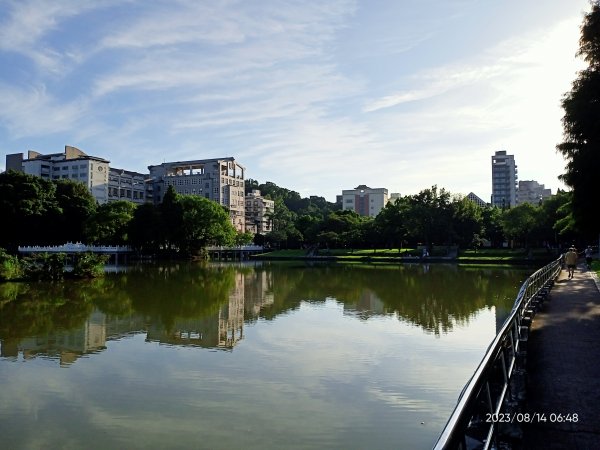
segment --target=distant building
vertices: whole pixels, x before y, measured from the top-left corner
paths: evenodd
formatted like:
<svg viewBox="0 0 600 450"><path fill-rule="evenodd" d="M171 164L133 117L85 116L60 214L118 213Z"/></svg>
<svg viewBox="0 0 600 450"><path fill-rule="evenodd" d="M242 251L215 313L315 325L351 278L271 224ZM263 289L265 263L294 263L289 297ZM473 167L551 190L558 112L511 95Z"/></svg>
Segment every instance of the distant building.
<svg viewBox="0 0 600 450"><path fill-rule="evenodd" d="M401 194L399 193L391 193L389 197L389 202L394 203L400 199L401 198Z"/></svg>
<svg viewBox="0 0 600 450"><path fill-rule="evenodd" d="M109 161L98 157L90 156L77 148L67 145L64 152L44 155L35 151L29 150L26 158L20 153L6 155L6 168L18 171L50 180L68 179L81 182L86 185L99 204L108 203L108 183Z"/></svg>
<svg viewBox="0 0 600 450"><path fill-rule="evenodd" d="M180 194L196 194L217 202L228 209L233 226L240 232L245 232L245 199L244 190L245 168L236 162L232 156L222 158L172 162L166 162L159 165L149 166L150 176L155 204L162 202L165 193L169 186L173 186L176 192Z"/></svg>
<svg viewBox="0 0 600 450"><path fill-rule="evenodd" d="M537 181L531 180L525 181L519 181L518 187L517 198L517 204L529 203L535 205L539 205L540 202L552 196L551 189L546 189L543 184L539 184Z"/></svg>
<svg viewBox="0 0 600 450"><path fill-rule="evenodd" d="M371 188L365 185L358 185L355 189L342 191L342 210L352 210L363 216L375 217L385 206L388 201L388 190L384 188Z"/></svg>
<svg viewBox="0 0 600 450"><path fill-rule="evenodd" d="M125 200L140 204L145 203L147 200L151 202L153 197L152 190L152 184L147 174L140 173L111 167L109 170L108 197L109 202L121 200Z"/></svg>
<svg viewBox="0 0 600 450"><path fill-rule="evenodd" d="M245 221L246 231L255 234L259 233L263 235L272 231L272 223L270 215L274 212L274 201L265 198L260 194L260 190L251 190L253 191L245 196Z"/></svg>
<svg viewBox="0 0 600 450"><path fill-rule="evenodd" d="M489 205L488 204L472 192L465 197L468 199L472 201L481 207L485 207Z"/></svg>
<svg viewBox="0 0 600 450"><path fill-rule="evenodd" d="M492 193L491 200L492 206L501 207L499 208L516 206L517 202L517 166L513 155L508 155L505 150L495 152L491 159L492 163Z"/></svg>

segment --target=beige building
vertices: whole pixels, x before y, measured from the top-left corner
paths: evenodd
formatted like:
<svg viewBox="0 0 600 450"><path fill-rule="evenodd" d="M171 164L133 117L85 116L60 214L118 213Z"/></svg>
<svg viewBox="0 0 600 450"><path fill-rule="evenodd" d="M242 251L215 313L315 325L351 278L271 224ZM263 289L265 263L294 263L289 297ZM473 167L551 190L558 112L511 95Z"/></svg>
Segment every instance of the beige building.
<svg viewBox="0 0 600 450"><path fill-rule="evenodd" d="M152 201L152 183L149 183L148 175L136 172L111 167L109 170L108 193L108 198L109 202L121 200L126 200L137 204L141 204L147 201Z"/></svg>
<svg viewBox="0 0 600 450"><path fill-rule="evenodd" d="M389 200L388 195L388 190L384 188L371 188L365 185L358 185L355 189L342 191L342 210L352 210L363 216L375 217L385 206Z"/></svg>
<svg viewBox="0 0 600 450"><path fill-rule="evenodd" d="M529 203L537 206L542 201L552 196L551 189L546 189L544 185L537 182L533 180L529 180L525 181L519 181L518 185L517 198L517 204Z"/></svg>
<svg viewBox="0 0 600 450"><path fill-rule="evenodd" d="M229 211L231 220L235 229L241 232L245 232L245 205L244 190L245 168L236 162L233 157L188 161L168 162L153 166L149 166L150 176L155 204L162 202L165 193L169 186L173 186L177 193L185 195L201 195L226 207Z"/></svg>
<svg viewBox="0 0 600 450"><path fill-rule="evenodd" d="M90 156L77 148L67 145L64 152L44 155L35 151L29 150L26 159L22 153L6 155L6 168L19 171L49 180L69 179L83 183L87 186L95 199L101 204L109 202L108 185L109 161L102 158Z"/></svg>
<svg viewBox="0 0 600 450"><path fill-rule="evenodd" d="M251 190L253 191L245 196L245 201L246 231L255 234L266 234L272 231L272 223L270 215L274 212L274 201L265 198L261 195L259 190Z"/></svg>

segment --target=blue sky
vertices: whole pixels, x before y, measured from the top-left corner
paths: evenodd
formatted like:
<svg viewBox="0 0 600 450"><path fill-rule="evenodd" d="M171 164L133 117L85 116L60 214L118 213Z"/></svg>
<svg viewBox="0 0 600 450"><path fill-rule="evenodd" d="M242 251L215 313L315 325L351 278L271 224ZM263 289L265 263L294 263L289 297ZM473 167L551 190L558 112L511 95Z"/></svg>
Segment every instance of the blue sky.
<svg viewBox="0 0 600 450"><path fill-rule="evenodd" d="M491 192L491 155L502 148L515 155L520 180L537 180L555 193L565 164L554 148L562 137L560 100L584 63L575 57L583 14L591 9L587 0L373 0L0 0L0 168L4 168L6 154L35 150L44 153L62 152L65 145L74 145L90 155L104 157L117 167L146 173L148 165L170 161L233 156L247 169L246 177L296 190L303 196L322 195L332 202L341 191L363 184L409 195L435 185L457 195L473 192L488 202Z"/></svg>

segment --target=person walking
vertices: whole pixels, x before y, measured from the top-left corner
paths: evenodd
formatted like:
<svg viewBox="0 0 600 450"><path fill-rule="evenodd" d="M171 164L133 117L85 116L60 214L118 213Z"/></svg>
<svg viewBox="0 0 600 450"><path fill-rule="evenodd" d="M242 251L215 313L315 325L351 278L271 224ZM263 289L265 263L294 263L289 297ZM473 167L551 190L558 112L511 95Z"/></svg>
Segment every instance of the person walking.
<svg viewBox="0 0 600 450"><path fill-rule="evenodd" d="M575 248L576 247L570 247L568 252L565 255L565 263L567 267L568 274L568 278L571 279L573 276L577 262L578 256L578 254Z"/></svg>
<svg viewBox="0 0 600 450"><path fill-rule="evenodd" d="M591 269L591 265L593 258L593 250L591 246L589 244L585 250L585 256L587 268L589 270Z"/></svg>

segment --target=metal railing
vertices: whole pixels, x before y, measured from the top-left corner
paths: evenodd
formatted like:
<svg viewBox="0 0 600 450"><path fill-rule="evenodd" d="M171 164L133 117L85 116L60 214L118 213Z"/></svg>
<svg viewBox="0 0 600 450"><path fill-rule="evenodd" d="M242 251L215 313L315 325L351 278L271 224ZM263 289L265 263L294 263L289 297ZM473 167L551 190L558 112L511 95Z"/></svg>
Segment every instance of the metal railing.
<svg viewBox="0 0 600 450"><path fill-rule="evenodd" d="M88 245L81 243L69 243L71 242L62 245L50 246L18 246L18 251L22 253L81 253L85 252L102 253L127 253L132 251L131 247L127 246L100 246Z"/></svg>
<svg viewBox="0 0 600 450"><path fill-rule="evenodd" d="M519 438L519 424L526 421L526 412L520 411L524 393L525 351L531 320L547 296L564 263L562 254L558 259L538 270L523 283L516 298L513 309L489 347L472 377L463 389L453 412L434 447L435 450L457 449L462 450L500 448Z"/></svg>

